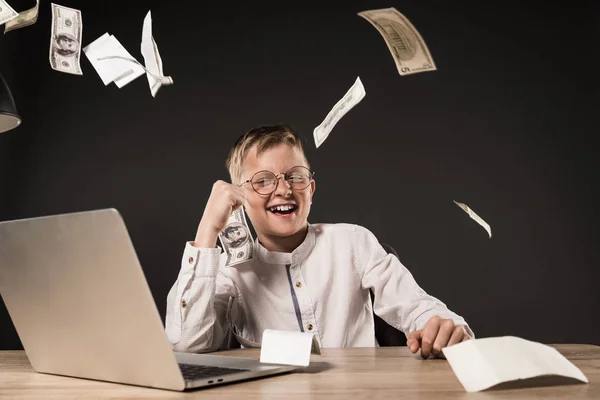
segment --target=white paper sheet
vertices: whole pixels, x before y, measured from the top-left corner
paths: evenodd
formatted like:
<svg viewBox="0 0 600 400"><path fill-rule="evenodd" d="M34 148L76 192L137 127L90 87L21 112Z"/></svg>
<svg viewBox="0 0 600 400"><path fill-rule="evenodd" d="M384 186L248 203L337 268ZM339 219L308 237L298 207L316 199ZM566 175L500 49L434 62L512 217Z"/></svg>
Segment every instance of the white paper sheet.
<svg viewBox="0 0 600 400"><path fill-rule="evenodd" d="M345 94L333 107L322 122L313 131L313 135L316 147L319 148L327 138L337 123L353 108L365 97L366 93L364 86L358 76L356 80L352 86Z"/></svg>
<svg viewBox="0 0 600 400"><path fill-rule="evenodd" d="M308 366L310 362L310 357L311 353L320 354L320 347L314 333L308 333L267 329L263 331L260 360L261 363L280 364L302 366Z"/></svg>
<svg viewBox="0 0 600 400"><path fill-rule="evenodd" d="M130 54L113 35L106 33L87 46L83 50L105 85L114 82L119 89L145 73L144 69L139 65L134 62L121 59L115 59L99 60L99 58L110 56L118 56L131 59L135 59Z"/></svg>
<svg viewBox="0 0 600 400"><path fill-rule="evenodd" d="M457 205L467 213L470 217L484 228L488 233L490 239L492 236L491 229L490 225L486 222L478 215L471 209L466 205L466 204L454 201Z"/></svg>
<svg viewBox="0 0 600 400"><path fill-rule="evenodd" d="M172 77L165 77L163 73L163 65L157 45L152 34L152 22L151 11L149 11L146 16L143 23L141 46L141 53L144 59L144 63L147 70L148 71L147 76L152 96L155 97L159 89L164 85L169 85L173 83ZM161 79L156 79L157 76Z"/></svg>
<svg viewBox="0 0 600 400"><path fill-rule="evenodd" d="M539 343L512 336L505 336L470 340L444 348L443 352L454 372L468 393L484 390L501 383L542 376L553 375L576 379L585 383L589 382L586 376L578 368L552 347Z"/></svg>

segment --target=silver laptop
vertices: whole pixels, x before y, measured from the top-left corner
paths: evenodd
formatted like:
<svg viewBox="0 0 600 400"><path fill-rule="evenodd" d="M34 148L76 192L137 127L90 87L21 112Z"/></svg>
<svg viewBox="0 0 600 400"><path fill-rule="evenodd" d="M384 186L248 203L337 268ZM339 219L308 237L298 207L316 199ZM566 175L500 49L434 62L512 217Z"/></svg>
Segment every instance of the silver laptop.
<svg viewBox="0 0 600 400"><path fill-rule="evenodd" d="M122 217L115 208L1 222L0 223L0 292L31 364L37 372L181 391L187 389L211 386L287 372L297 368L292 366L263 364L257 360L224 356L173 352L168 340L159 314ZM176 263L164 268L178 268Z"/></svg>

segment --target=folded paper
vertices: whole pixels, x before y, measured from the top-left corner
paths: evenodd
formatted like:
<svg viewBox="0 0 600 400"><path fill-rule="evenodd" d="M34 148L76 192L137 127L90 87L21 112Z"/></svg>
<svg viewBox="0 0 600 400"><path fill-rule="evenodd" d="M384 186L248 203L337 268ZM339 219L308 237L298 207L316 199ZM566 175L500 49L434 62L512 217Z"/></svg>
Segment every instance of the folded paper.
<svg viewBox="0 0 600 400"><path fill-rule="evenodd" d="M302 366L309 366L311 353L317 354L321 354L319 344L315 335L311 333L265 329L262 338L260 363L279 364Z"/></svg>
<svg viewBox="0 0 600 400"><path fill-rule="evenodd" d="M105 85L114 82L120 88L121 88L135 79L144 74L144 69L139 64L114 36L106 33L100 37L83 49L85 54Z"/></svg>
<svg viewBox="0 0 600 400"><path fill-rule="evenodd" d="M173 79L169 76L164 77L162 60L156 43L152 34L152 21L151 12L149 11L146 16L143 23L141 46L141 53L143 57L147 74L147 77L152 96L155 97L161 86L173 84Z"/></svg>
<svg viewBox="0 0 600 400"><path fill-rule="evenodd" d="M586 376L578 368L552 347L539 343L512 336L505 336L470 340L444 348L443 352L455 374L467 392L481 391L502 383L544 376L559 376L574 379L585 383L589 382Z"/></svg>

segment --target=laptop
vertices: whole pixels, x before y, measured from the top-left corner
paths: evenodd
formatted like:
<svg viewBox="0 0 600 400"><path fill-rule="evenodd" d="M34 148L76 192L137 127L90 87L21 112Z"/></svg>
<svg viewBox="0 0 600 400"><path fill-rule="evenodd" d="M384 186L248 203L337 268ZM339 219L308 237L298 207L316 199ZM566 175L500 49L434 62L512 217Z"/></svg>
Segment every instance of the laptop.
<svg viewBox="0 0 600 400"><path fill-rule="evenodd" d="M116 208L90 211L0 222L0 292L32 367L38 372L66 376L180 391L223 384L288 372L298 368L294 366L262 364L258 360L208 354L198 354L174 352L167 338L159 313L122 217ZM163 268L177 268L179 262L175 261Z"/></svg>

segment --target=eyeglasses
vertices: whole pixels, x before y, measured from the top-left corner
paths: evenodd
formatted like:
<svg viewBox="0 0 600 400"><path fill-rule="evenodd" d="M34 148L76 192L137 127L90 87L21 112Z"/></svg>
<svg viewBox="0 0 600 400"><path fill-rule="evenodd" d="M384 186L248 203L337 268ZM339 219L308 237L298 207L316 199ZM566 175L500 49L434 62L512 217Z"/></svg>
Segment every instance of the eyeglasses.
<svg viewBox="0 0 600 400"><path fill-rule="evenodd" d="M282 175L287 183L295 190L303 190L310 186L314 176L314 172L303 166L295 166L286 172L278 174L277 175L270 171L258 171L249 179L239 185L239 187L249 182L254 190L261 195L269 195L275 191L279 182L279 176Z"/></svg>

